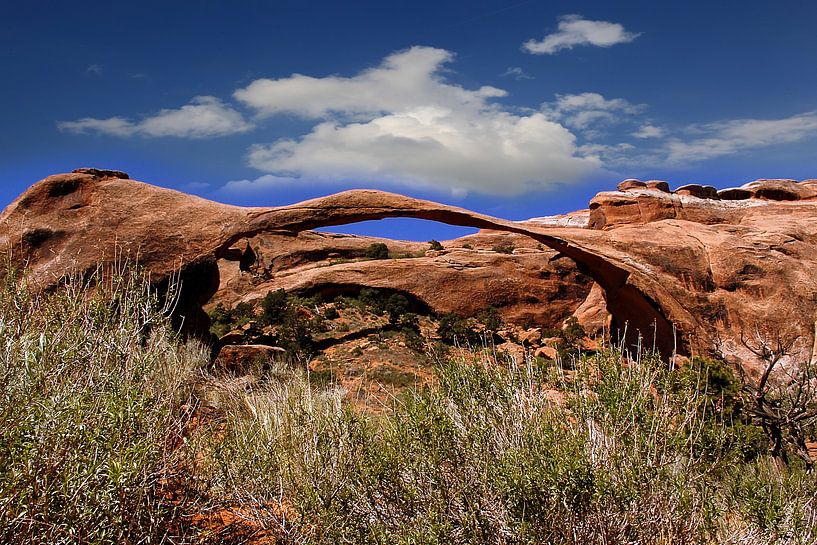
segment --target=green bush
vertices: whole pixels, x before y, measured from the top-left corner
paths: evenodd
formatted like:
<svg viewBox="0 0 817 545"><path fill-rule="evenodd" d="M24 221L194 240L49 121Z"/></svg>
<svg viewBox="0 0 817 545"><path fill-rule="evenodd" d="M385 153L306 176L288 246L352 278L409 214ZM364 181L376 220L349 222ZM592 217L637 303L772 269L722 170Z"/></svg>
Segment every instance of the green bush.
<svg viewBox="0 0 817 545"><path fill-rule="evenodd" d="M217 336L220 337L232 330L239 328L255 318L255 309L251 303L241 302L231 309L225 308L223 304L219 303L209 314L211 321L210 331Z"/></svg>
<svg viewBox="0 0 817 545"><path fill-rule="evenodd" d="M263 325L270 325L281 324L286 318L287 314L290 309L289 298L287 292L281 288L274 291L269 291L261 301L261 307L262 311L261 320Z"/></svg>
<svg viewBox="0 0 817 545"><path fill-rule="evenodd" d="M481 321L487 331L495 332L502 328L502 321L501 316L497 308L490 306L480 313L478 317L479 321Z"/></svg>
<svg viewBox="0 0 817 545"><path fill-rule="evenodd" d="M388 246L384 243L373 243L366 249L365 256L366 258L379 260L382 259L389 259L389 250Z"/></svg>
<svg viewBox="0 0 817 545"><path fill-rule="evenodd" d="M474 343L480 341L480 335L474 328L472 323L467 319L454 313L449 313L440 317L438 322L437 333L441 340L446 343L451 344L457 342L463 344Z"/></svg>
<svg viewBox="0 0 817 545"><path fill-rule="evenodd" d="M410 307L409 302L404 295L395 293L390 295L386 301L384 307L384 309L388 316L390 325L396 325L402 316L407 313Z"/></svg>
<svg viewBox="0 0 817 545"><path fill-rule="evenodd" d="M438 241L433 239L428 242L430 250L432 250L439 251L444 250L444 246Z"/></svg>
<svg viewBox="0 0 817 545"><path fill-rule="evenodd" d="M515 245L511 243L502 243L504 244L495 245L492 249L494 252L506 254L513 254L515 249Z"/></svg>

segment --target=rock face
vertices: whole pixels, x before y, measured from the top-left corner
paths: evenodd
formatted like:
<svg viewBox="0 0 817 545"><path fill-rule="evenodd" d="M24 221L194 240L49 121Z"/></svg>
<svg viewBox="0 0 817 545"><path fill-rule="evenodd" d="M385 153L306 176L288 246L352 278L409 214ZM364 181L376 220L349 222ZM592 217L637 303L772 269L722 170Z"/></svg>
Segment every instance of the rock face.
<svg viewBox="0 0 817 545"><path fill-rule="evenodd" d="M289 235L272 233L260 234L235 244L235 259L250 249L256 260L250 266L242 266L240 260L219 260L221 286L209 305L221 303L229 307L241 301L253 301L276 289L306 293L321 293L328 296L370 288L395 290L409 295L437 314L454 313L472 317L490 305L498 309L504 321L522 326L532 324L550 328L557 327L587 299L593 283L589 277L579 272L574 262L522 235L487 231L444 243L444 250L430 251L428 243L414 243L308 231ZM386 243L395 258L382 260L363 259L367 247L374 243ZM514 249L511 254L495 251L497 247Z"/></svg>
<svg viewBox="0 0 817 545"><path fill-rule="evenodd" d="M250 268L259 258L235 243L267 232L291 236L314 228L388 217L412 217L525 236L550 249L511 262L513 267L532 268L535 260L568 259L602 288L615 335L626 334L625 343L654 346L666 356L676 347L680 353L705 353L715 350L751 366L751 356L741 345L740 336L759 328L799 336L802 345L812 351L817 313L817 181L759 180L735 189L715 192L704 186L687 186L670 193L662 182L638 184L631 180L617 191L601 193L591 201L587 226L574 218L512 222L444 205L377 191L355 190L279 208L245 208L228 206L127 179L123 172L85 169L74 173L52 176L34 185L0 214L0 243L12 248L15 261L29 265L32 281L45 288L72 272L83 273L115 259L119 252L129 252L151 271L160 286L176 274L183 284L179 310L189 330L203 332L208 324L202 308L220 288L218 259L232 258ZM456 278L477 285L490 276L471 275L470 269L511 267L499 256L448 250L425 258L418 278L440 279L437 292L456 290ZM338 274L351 282L367 276L397 283L395 268L380 263L373 265L350 264ZM327 280L316 267L291 278L292 286L313 286ZM573 297L583 299L581 289Z"/></svg>

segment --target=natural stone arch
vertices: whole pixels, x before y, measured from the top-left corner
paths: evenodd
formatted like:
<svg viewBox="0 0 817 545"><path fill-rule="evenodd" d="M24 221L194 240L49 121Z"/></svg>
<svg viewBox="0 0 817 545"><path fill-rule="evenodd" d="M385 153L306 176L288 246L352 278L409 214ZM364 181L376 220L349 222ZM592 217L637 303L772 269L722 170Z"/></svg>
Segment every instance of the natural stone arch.
<svg viewBox="0 0 817 545"><path fill-rule="evenodd" d="M631 276L631 271L584 247L577 232L594 233L590 230L571 228L548 228L496 218L462 209L432 202L379 191L367 190L353 190L255 214L230 234L216 253L216 257L221 258L237 240L265 232L285 231L293 232L387 218L411 218L428 220L452 225L514 233L527 236L574 260L581 271L595 280L605 291L608 309L613 317L617 336L628 346L654 347L666 358L676 351L683 351L684 343L674 325L664 313L656 301L628 282Z"/></svg>
<svg viewBox="0 0 817 545"><path fill-rule="evenodd" d="M224 257L235 242L262 232L293 232L391 217L409 217L462 226L524 234L574 260L582 271L596 281L606 292L608 308L620 328L627 324L627 344L633 344L641 333L645 347L654 345L665 355L669 355L674 345L674 323L680 332L690 334L699 324L670 293L638 268L627 248L617 248L609 232L580 228L554 228L500 219L450 206L379 191L353 190L288 206L269 208L249 208L226 205L124 178L124 173L87 170L52 176L33 185L0 215L0 245L14 247L17 261L29 266L32 280L43 287L53 285L70 272L92 270L100 263L113 261L123 248L132 252L160 287L177 277L182 285L178 309L188 332L206 335L208 320L202 308L219 288L217 260Z"/></svg>

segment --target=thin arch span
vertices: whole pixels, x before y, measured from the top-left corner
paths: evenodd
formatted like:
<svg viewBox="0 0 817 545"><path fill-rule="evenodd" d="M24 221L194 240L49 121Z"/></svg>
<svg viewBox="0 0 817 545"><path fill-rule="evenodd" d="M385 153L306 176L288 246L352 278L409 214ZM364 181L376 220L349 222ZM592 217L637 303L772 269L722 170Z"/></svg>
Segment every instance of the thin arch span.
<svg viewBox="0 0 817 545"><path fill-rule="evenodd" d="M216 258L223 257L230 246L240 239L264 232L298 232L312 229L379 219L407 217L439 222L454 225L522 234L574 260L581 271L595 280L605 290L608 308L617 327L615 332L626 345L654 348L666 358L675 351L684 352L684 344L679 332L655 299L631 283L632 271L618 259L603 255L599 250L599 244L603 242L604 233L587 229L569 228L549 228L501 219L441 204L378 191L364 190L353 190L289 206L253 212L227 236L216 251Z"/></svg>

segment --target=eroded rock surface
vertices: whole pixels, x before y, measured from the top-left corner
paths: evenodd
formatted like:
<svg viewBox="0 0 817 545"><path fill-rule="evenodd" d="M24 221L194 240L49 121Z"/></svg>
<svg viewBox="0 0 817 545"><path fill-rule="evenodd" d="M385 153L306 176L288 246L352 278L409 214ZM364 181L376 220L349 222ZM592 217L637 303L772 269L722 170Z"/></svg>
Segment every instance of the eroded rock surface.
<svg viewBox="0 0 817 545"><path fill-rule="evenodd" d="M53 176L35 184L0 215L0 243L13 247L15 261L29 265L33 282L46 288L73 271L84 272L115 259L118 251L131 252L161 285L176 273L183 283L179 309L188 328L203 330L207 324L202 308L220 288L218 260L245 251L234 244L263 233L295 233L321 227L388 217L413 217L527 236L551 250L531 253L531 260L559 255L574 261L581 272L600 284L613 320L612 328L628 333L627 343L635 344L640 333L646 346L654 345L665 354L675 347L682 353L705 353L715 349L748 365L752 357L740 345L740 334L760 328L800 336L801 344L812 350L817 316L817 227L817 181L759 180L730 191L714 192L703 186L667 192L662 183L628 184L619 191L601 193L591 202L587 228L567 221L551 223L544 221L512 222L449 206L377 191L357 190L276 208L244 208L225 205L127 179L117 171L87 170ZM451 250L428 258L427 271L440 266L451 280L468 276L450 263L473 264L464 254ZM486 268L506 266L493 256L479 257L477 262ZM353 265L343 272L351 278L368 275L363 266ZM321 272L316 269L296 281L302 285L320 280ZM383 282L393 269L382 265ZM439 290L453 289L450 284L440 283Z"/></svg>
<svg viewBox="0 0 817 545"><path fill-rule="evenodd" d="M239 242L236 249L249 247L256 260L251 266L242 266L240 260L219 260L221 284L210 305L221 303L228 307L242 301L251 302L276 289L329 296L352 292L364 288L387 289L409 294L437 314L453 313L473 317L491 305L499 311L504 321L521 326L531 324L552 328L557 326L587 300L593 281L579 272L574 262L528 237L516 234L487 231L443 243L444 250L429 250L429 244L306 231L296 234L265 233ZM365 250L373 243L387 243L393 258L380 260L365 259ZM498 252L493 248L512 249L511 253ZM601 312L605 310L602 299Z"/></svg>

